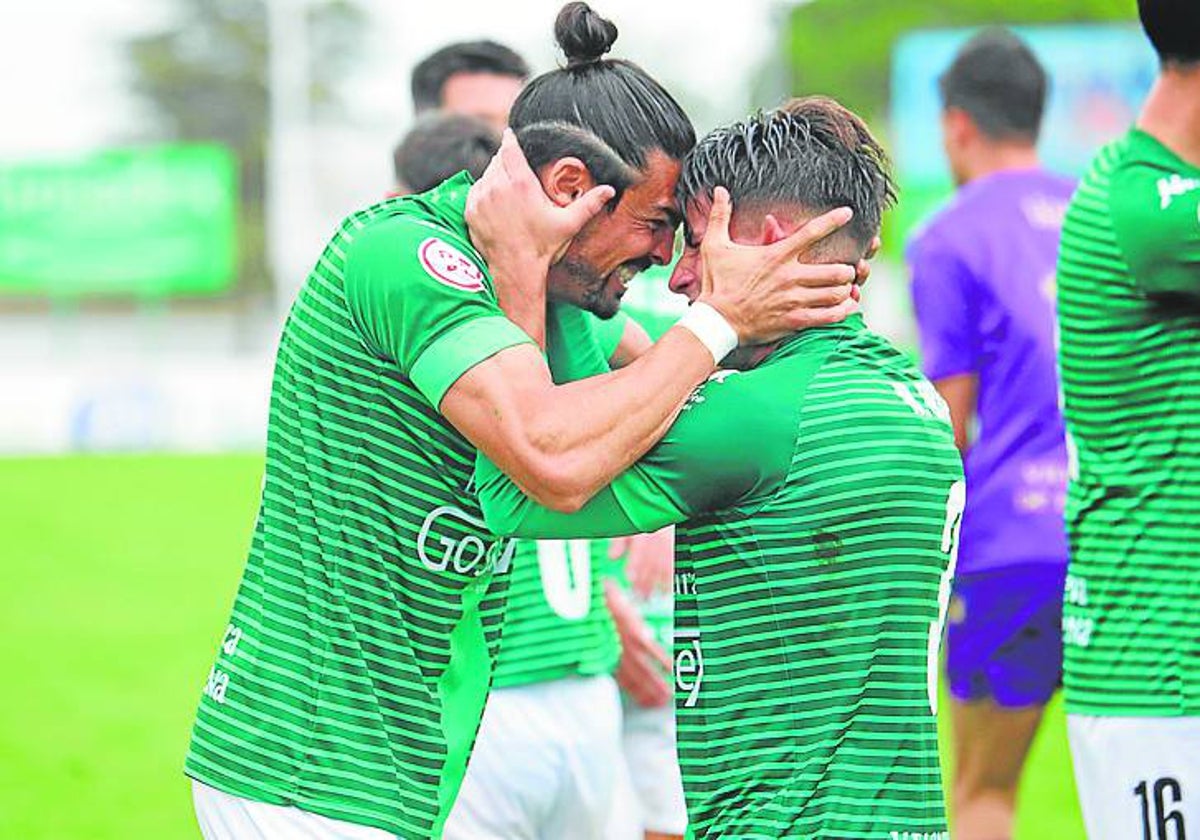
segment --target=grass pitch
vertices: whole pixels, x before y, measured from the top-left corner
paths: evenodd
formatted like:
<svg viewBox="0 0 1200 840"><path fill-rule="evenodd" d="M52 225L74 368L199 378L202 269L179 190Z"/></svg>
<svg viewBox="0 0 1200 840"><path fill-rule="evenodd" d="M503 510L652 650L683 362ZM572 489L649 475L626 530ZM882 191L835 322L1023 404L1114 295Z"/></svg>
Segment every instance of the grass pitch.
<svg viewBox="0 0 1200 840"><path fill-rule="evenodd" d="M197 839L188 785L181 771L192 715L231 606L255 514L262 462L255 456L82 456L62 458L0 460L0 539L4 586L0 588L0 659L6 679L0 694L0 836L33 840ZM1054 703L1036 743L1022 794L1018 836L1022 840L1085 838L1075 799L1061 705Z"/></svg>

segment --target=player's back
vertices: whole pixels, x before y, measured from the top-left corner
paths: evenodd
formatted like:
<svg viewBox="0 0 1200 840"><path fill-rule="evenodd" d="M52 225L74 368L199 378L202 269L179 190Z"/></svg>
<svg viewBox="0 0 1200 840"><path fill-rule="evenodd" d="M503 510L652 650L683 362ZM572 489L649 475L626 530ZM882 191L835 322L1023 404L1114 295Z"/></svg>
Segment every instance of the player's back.
<svg viewBox="0 0 1200 840"><path fill-rule="evenodd" d="M789 340L760 366L707 388L730 387L730 404L765 406L779 415L755 427L772 441L728 441L730 447L775 448L782 479L773 491L750 504L679 527L676 574L676 669L680 750L693 826L698 837L829 837L944 836L945 824L933 701L937 646L955 536L964 501L961 467L942 401L908 359L853 317L843 326L806 332Z"/></svg>
<svg viewBox="0 0 1200 840"><path fill-rule="evenodd" d="M1061 510L1065 487L1065 438L1059 405L1055 335L1055 269L1062 218L1074 187L1071 180L1038 168L994 172L963 185L953 200L915 235L906 252L912 274L912 295L920 332L923 369L935 381L966 374L977 377L978 396L974 408L979 430L965 456L965 469L971 492L963 530L962 572L975 572L1024 563L1065 563L1066 547L1061 525Z"/></svg>
<svg viewBox="0 0 1200 840"><path fill-rule="evenodd" d="M1066 422L1075 456L1066 512L1072 552L1064 620L1067 708L1079 714L1166 715L1198 713L1194 643L1199 631L1192 603L1200 561L1194 529L1200 492L1200 304L1200 172L1136 128L1100 151L1074 197L1064 224L1058 277L1062 381Z"/></svg>

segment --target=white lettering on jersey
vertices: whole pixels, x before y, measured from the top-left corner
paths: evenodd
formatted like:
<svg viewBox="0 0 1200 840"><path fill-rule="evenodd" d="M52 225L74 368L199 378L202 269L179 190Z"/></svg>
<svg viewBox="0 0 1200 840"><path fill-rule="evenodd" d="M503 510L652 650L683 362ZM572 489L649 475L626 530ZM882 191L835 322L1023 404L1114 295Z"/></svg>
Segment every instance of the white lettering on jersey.
<svg viewBox="0 0 1200 840"><path fill-rule="evenodd" d="M438 237L430 237L423 241L418 248L419 261L428 274L443 284L460 291L477 292L484 290L483 273L469 258L458 249Z"/></svg>
<svg viewBox="0 0 1200 840"><path fill-rule="evenodd" d="M966 498L966 480L960 480L953 483L949 490L940 548L948 557L947 566L939 581L938 596L938 615L929 628L927 659L927 682L928 696L931 713L936 715L938 708L938 667L940 646L950 600L953 580L958 558L958 545L962 516L965 510Z"/></svg>
<svg viewBox="0 0 1200 840"><path fill-rule="evenodd" d="M1088 600L1087 579L1081 576L1068 574L1065 579L1064 594L1066 602L1074 605L1083 606L1088 606Z"/></svg>
<svg viewBox="0 0 1200 840"><path fill-rule="evenodd" d="M676 572L673 576L674 580L673 593L676 596L696 595L696 576L694 572Z"/></svg>
<svg viewBox="0 0 1200 840"><path fill-rule="evenodd" d="M233 656L236 652L237 646L243 635L242 630L233 624L229 624L223 639L221 647L226 656Z"/></svg>
<svg viewBox="0 0 1200 840"><path fill-rule="evenodd" d="M536 543L540 575L546 602L557 615L566 620L581 620L587 617L591 604L591 552L589 539L571 540L540 540Z"/></svg>
<svg viewBox="0 0 1200 840"><path fill-rule="evenodd" d="M909 382L893 382L893 388L895 392L918 416L928 418L935 418L945 423L950 424L950 414L948 406L932 384L926 380Z"/></svg>
<svg viewBox="0 0 1200 840"><path fill-rule="evenodd" d="M469 534L460 538L450 538L434 534L433 530L440 521L450 520L468 524L484 534L488 533L484 522L453 506L440 506L427 515L418 534L417 549L419 560L431 571L440 572L452 567L456 573L481 575L490 570L502 575L509 570L515 550L515 541L511 539L502 539L486 544L480 536ZM441 549L440 556L431 556L429 552L432 548L436 554L437 548Z"/></svg>
<svg viewBox="0 0 1200 840"><path fill-rule="evenodd" d="M204 690L204 694L212 699L219 704L224 704L230 680L228 673L224 672L213 666L208 677Z"/></svg>
<svg viewBox="0 0 1200 840"><path fill-rule="evenodd" d="M1063 636L1064 644L1082 647L1088 647L1095 627L1095 621L1091 618L1084 618L1077 616L1068 615L1063 617Z"/></svg>
<svg viewBox="0 0 1200 840"><path fill-rule="evenodd" d="M1043 195L1036 195L1028 198L1022 204L1022 211L1027 221L1032 228L1056 231L1061 229L1068 205L1067 201Z"/></svg>
<svg viewBox="0 0 1200 840"><path fill-rule="evenodd" d="M709 382L720 384L730 377L741 372L733 369L721 369L712 373L705 382L692 391L692 392L685 401L682 411L687 411L696 405L705 402L705 397L702 392Z"/></svg>
<svg viewBox="0 0 1200 840"><path fill-rule="evenodd" d="M1157 185L1160 201L1160 206L1162 210L1168 209L1174 199L1194 190L1200 189L1200 179L1192 178L1183 178L1179 173L1174 173L1169 178L1165 177L1158 180Z"/></svg>
<svg viewBox="0 0 1200 840"><path fill-rule="evenodd" d="M677 649L673 667L676 689L687 693L682 704L688 708L694 707L697 703L704 675L703 655L700 643L700 635L699 630L676 628L674 636Z"/></svg>

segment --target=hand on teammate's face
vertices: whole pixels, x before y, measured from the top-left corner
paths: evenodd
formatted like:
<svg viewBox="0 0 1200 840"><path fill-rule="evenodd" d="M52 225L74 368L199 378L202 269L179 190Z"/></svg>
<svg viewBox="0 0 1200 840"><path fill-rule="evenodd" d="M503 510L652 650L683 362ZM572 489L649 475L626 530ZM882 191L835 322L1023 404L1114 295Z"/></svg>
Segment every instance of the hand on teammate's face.
<svg viewBox="0 0 1200 840"><path fill-rule="evenodd" d="M732 241L728 230L732 208L727 190L717 187L700 247L702 272L700 299L716 307L735 329L743 345L766 344L802 329L839 322L858 309L855 281L866 268L834 263L810 264L803 262L812 246L848 223L853 213L847 208L837 208L811 220L793 233L769 245L743 245Z"/></svg>
<svg viewBox="0 0 1200 840"><path fill-rule="evenodd" d="M672 689L666 678L671 672L671 658L654 640L652 633L635 608L612 581L605 581L605 598L621 643L621 653L615 676L617 683L640 707L655 707L667 705L672 699Z"/></svg>
<svg viewBox="0 0 1200 840"><path fill-rule="evenodd" d="M539 281L544 281L544 271L579 231L614 196L612 186L596 186L565 206L559 206L547 196L536 174L532 171L511 130L505 130L499 151L468 195L465 216L472 240L490 266L497 262L508 261L525 269L539 264L543 271ZM527 278L527 270L518 274Z"/></svg>

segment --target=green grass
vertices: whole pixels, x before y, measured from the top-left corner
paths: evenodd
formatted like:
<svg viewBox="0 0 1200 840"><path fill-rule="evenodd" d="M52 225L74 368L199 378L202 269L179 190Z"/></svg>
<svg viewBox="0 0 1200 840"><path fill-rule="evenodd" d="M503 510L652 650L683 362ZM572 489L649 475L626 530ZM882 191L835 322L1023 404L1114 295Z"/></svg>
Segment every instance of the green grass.
<svg viewBox="0 0 1200 840"><path fill-rule="evenodd" d="M0 461L0 538L3 549L4 586L0 590L0 660L6 677L0 706L0 838L111 838L197 838L187 783L181 772L192 714L231 606L257 504L261 459L253 457L89 457Z"/></svg>
<svg viewBox="0 0 1200 840"><path fill-rule="evenodd" d="M0 661L5 679L0 692L0 837L27 840L197 839L188 787L181 770L193 711L226 620L242 565L257 501L261 462L257 457L130 456L0 460L0 542L4 585L0 590ZM1061 705L1054 704L1036 743L1023 791L1018 836L1024 840L1083 838L1072 782Z"/></svg>

